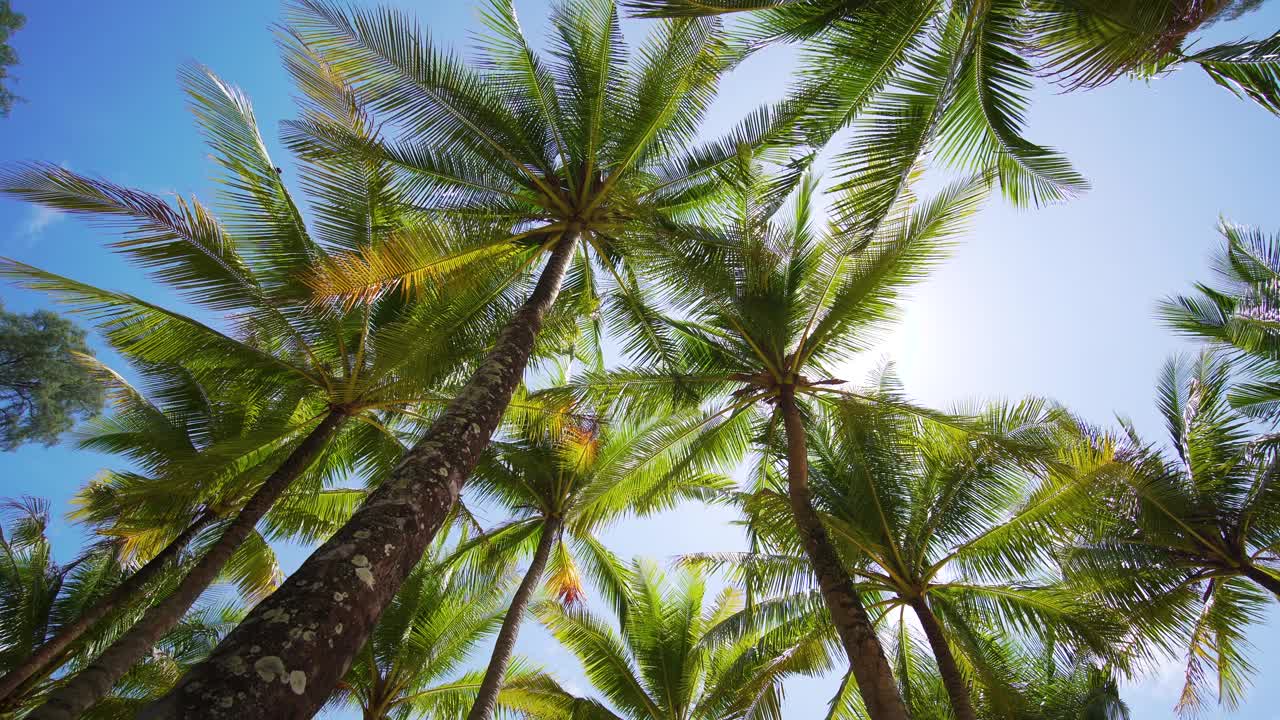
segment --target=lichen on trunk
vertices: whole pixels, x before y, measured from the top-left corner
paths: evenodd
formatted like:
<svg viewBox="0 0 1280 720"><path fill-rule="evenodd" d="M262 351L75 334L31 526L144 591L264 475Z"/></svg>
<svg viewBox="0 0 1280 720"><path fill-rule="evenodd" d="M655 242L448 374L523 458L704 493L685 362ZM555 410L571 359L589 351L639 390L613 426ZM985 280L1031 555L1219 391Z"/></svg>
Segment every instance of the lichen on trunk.
<svg viewBox="0 0 1280 720"><path fill-rule="evenodd" d="M173 592L147 611L136 624L89 665L52 693L43 705L27 716L33 720L74 720L109 693L114 684L137 662L153 649L163 635L177 625L203 592L214 582L227 562L275 502L322 452L347 417L343 412L331 411L322 419L254 493L224 530L219 538L184 577Z"/></svg>
<svg viewBox="0 0 1280 720"><path fill-rule="evenodd" d="M320 709L363 646L380 615L447 518L464 483L498 425L523 374L541 326L558 293L578 238L567 233L557 242L532 294L505 326L492 349L459 394L350 520L217 646L210 657L192 669L167 696L145 708L139 718L217 718L286 720L308 718Z"/></svg>

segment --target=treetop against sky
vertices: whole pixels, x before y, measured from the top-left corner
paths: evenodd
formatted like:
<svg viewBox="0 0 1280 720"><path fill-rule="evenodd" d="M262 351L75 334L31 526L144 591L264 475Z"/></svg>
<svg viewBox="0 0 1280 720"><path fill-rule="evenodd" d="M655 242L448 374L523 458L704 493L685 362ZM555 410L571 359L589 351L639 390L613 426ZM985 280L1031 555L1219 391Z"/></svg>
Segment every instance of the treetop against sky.
<svg viewBox="0 0 1280 720"><path fill-rule="evenodd" d="M1154 317L1157 301L1207 277L1207 258L1218 243L1217 217L1267 228L1280 227L1272 174L1280 157L1275 118L1253 104L1233 99L1201 73L1188 70L1150 82L1123 80L1090 92L1062 94L1049 84L1034 87L1026 135L1062 151L1092 187L1083 196L1042 209L1018 209L993 198L978 214L951 257L911 294L902 319L870 353L838 375L854 381L883 357L892 358L912 399L937 408L976 398L1050 396L1093 422L1108 424L1113 413L1130 417L1145 437L1161 437L1163 427L1151 390L1168 354L1189 348ZM16 105L0 136L0 159L46 161L155 192L210 197L215 190L206 156L174 80L178 66L192 59L207 65L250 96L266 143L286 185L296 190L300 178L279 140L279 121L294 117L293 92L270 27L281 20L279 6L247 0L197 8L147 0L112 8L85 2L15 5L28 20L11 39L23 63L14 69L23 103ZM192 310L201 319L217 325L222 319L159 288L103 247L104 233L66 216L6 199L0 202L1 254L71 277ZM63 520L72 493L112 459L100 454L31 446L0 456L0 495L39 494L54 503L51 536L57 553L69 556L83 535ZM692 551L741 549L742 535L729 511L712 508L664 514L611 527L602 539L618 556L664 559ZM781 98L798 60L794 49L771 47L726 76L708 113L704 137L715 136L761 103ZM399 2L431 30L434 40L466 51L475 44L476 10L467 3ZM1137 719L1166 717L1181 683L1180 670L1171 665L1140 686L1124 689ZM822 713L839 677L788 681L787 716L805 717ZM1280 8L1273 4L1208 31L1214 42L1265 36L1280 26ZM551 667L577 668L576 661L533 621L526 621L518 652ZM1261 682L1234 717L1267 719L1280 690ZM524 28L535 46L545 45L545 2L517 2ZM1260 648L1254 663L1264 669L1276 663L1280 634L1272 624L1249 639ZM50 305L42 294L4 288L5 308L22 312ZM278 548L283 570L293 571L309 551L287 543ZM634 47L648 26L644 21L624 20L623 31ZM480 508L485 525L502 519L495 509ZM581 689L589 686L575 669L565 673ZM103 361L123 367L111 351L100 348ZM836 173L826 156L818 164L829 177Z"/></svg>

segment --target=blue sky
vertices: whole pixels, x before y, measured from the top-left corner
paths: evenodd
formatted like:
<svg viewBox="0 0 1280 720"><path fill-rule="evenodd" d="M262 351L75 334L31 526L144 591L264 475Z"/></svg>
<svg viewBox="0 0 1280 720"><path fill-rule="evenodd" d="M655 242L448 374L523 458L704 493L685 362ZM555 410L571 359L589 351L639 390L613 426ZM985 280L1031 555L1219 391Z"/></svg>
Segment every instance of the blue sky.
<svg viewBox="0 0 1280 720"><path fill-rule="evenodd" d="M1039 394L1060 400L1091 420L1106 424L1116 412L1131 417L1149 438L1160 434L1151 393L1157 369L1170 353L1188 348L1152 319L1156 301L1206 276L1218 215L1273 230L1280 226L1273 168L1280 167L1280 120L1227 94L1195 70L1150 83L1122 82L1090 93L1066 95L1038 88L1029 126L1030 138L1063 149L1093 184L1092 193L1068 204L1031 211L990 202L950 261L916 292L903 321L869 361L892 357L912 394L935 407L976 398ZM277 123L292 114L291 89L277 58L270 27L279 17L279 5L269 0L179 3L163 0L14 2L29 22L13 41L22 59L16 91L27 98L0 127L0 161L45 160L153 191L209 195L211 169L176 86L176 69L189 59L205 63L250 94L269 144L288 177L289 161L274 139ZM176 303L102 248L109 236L70 219L0 199L0 254L86 281ZM733 549L739 536L715 510L690 509L611 530L609 539L616 552L660 558L694 550ZM72 491L110 461L107 457L60 448L34 448L0 455L0 496L34 494L50 498L61 513ZM727 79L708 126L721 129L758 103L780 95L792 65L789 52L776 52L755 59ZM462 43L477 26L470 2L402 0L440 40ZM1125 690L1138 720L1170 717L1180 678L1175 664ZM792 684L787 717L815 717L825 705L834 681L825 679ZM579 676L570 657L529 625L519 650L572 678ZM1280 6L1275 3L1239 22L1213 29L1217 39L1265 35L1280 27ZM1250 720L1280 719L1280 687L1262 680L1235 717ZM1256 663L1264 679L1280 664L1280 632L1274 625L1255 633ZM0 292L7 309L22 311L49 305L45 297L4 287ZM540 39L545 0L518 1L526 29ZM53 534L62 552L70 553L82 538L78 530L59 523ZM303 552L288 548L284 562L295 567ZM633 23L626 28L633 37L644 25Z"/></svg>

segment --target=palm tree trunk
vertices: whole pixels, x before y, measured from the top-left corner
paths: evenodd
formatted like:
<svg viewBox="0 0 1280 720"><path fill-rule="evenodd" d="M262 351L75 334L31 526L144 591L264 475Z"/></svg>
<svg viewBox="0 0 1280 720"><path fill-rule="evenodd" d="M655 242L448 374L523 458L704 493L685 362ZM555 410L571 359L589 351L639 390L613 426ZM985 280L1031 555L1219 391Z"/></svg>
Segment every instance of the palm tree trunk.
<svg viewBox="0 0 1280 720"><path fill-rule="evenodd" d="M373 689L373 694L362 709L362 720L385 720L388 715L388 707L394 699L384 695L384 687L375 664L374 668L372 672L375 676L375 683ZM370 646L366 646L372 656L372 650ZM374 662L371 656L370 661Z"/></svg>
<svg viewBox="0 0 1280 720"><path fill-rule="evenodd" d="M787 436L788 489L793 516L810 564L818 580L824 600L848 657L853 675L871 720L908 720L908 715L888 662L870 619L813 505L807 478L808 460L805 428L794 398L794 387L784 386L780 389L779 404Z"/></svg>
<svg viewBox="0 0 1280 720"><path fill-rule="evenodd" d="M83 612L72 622L65 625L51 638L46 641L24 661L0 679L0 702L4 701L31 677L39 673L63 656L65 650L78 640L100 620L125 605L138 599L145 587L167 567L170 561L178 556L196 534L210 523L215 517L211 512L202 512L185 530L108 594Z"/></svg>
<svg viewBox="0 0 1280 720"><path fill-rule="evenodd" d="M447 518L467 478L498 425L523 374L545 316L554 303L578 238L568 233L556 244L533 292L501 332L494 347L457 396L378 489L371 494L352 518L216 647L211 657L194 667L168 695L144 709L138 718L167 719L223 718L284 720L309 718L320 709L368 637L379 616Z"/></svg>
<svg viewBox="0 0 1280 720"><path fill-rule="evenodd" d="M956 720L977 720L968 687L960 671L945 635L927 600L923 597L915 597L909 602L924 630L950 700Z"/></svg>
<svg viewBox="0 0 1280 720"><path fill-rule="evenodd" d="M532 560L513 598L500 630L476 699L468 715L468 720L488 720L492 717L505 674L511 658L526 608L543 574L562 522L559 517L547 517L543 524L543 533Z"/></svg>
<svg viewBox="0 0 1280 720"><path fill-rule="evenodd" d="M1264 588L1270 591L1280 600L1280 580L1263 569L1252 565L1246 565L1242 572L1247 577Z"/></svg>
<svg viewBox="0 0 1280 720"><path fill-rule="evenodd" d="M29 720L75 720L87 709L107 695L115 683L137 662L150 652L163 635L177 625L202 593L215 581L227 562L275 502L318 457L347 418L347 414L335 410L326 415L255 492L213 545L180 582L174 592L146 612L140 621L89 665L50 695L46 703L28 716Z"/></svg>

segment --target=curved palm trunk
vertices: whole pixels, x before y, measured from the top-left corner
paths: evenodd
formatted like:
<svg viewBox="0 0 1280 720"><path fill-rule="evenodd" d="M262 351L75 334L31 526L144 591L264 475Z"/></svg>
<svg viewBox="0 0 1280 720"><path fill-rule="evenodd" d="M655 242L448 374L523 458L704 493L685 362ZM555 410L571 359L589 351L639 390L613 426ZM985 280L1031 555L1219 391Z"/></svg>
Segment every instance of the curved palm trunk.
<svg viewBox="0 0 1280 720"><path fill-rule="evenodd" d="M977 720L968 687L960 671L941 626L924 596L909 600L910 605L922 625L948 695L956 720Z"/></svg>
<svg viewBox="0 0 1280 720"><path fill-rule="evenodd" d="M1243 569L1243 574L1250 579L1264 588L1270 591L1280 600L1280 580L1266 571L1253 565L1248 565Z"/></svg>
<svg viewBox="0 0 1280 720"><path fill-rule="evenodd" d="M795 523L811 566L818 580L824 600L848 657L853 675L871 720L908 720L908 715L888 662L870 619L813 505L807 479L808 463L806 432L790 386L784 386L780 391L779 404L787 436L788 493Z"/></svg>
<svg viewBox="0 0 1280 720"><path fill-rule="evenodd" d="M169 565L170 561L176 558L200 530L208 526L215 517L212 513L204 512L165 547L103 598L84 611L72 622L65 625L51 638L46 641L24 661L0 679L0 704L25 684L28 679L52 669L50 665L61 662L67 650L100 620L126 604L140 597L143 589Z"/></svg>
<svg viewBox="0 0 1280 720"><path fill-rule="evenodd" d="M476 699L468 715L468 720L488 720L492 717L505 674L511 658L526 608L543 574L562 522L559 517L548 517L543 524L543 533L532 560L514 596L504 619Z"/></svg>
<svg viewBox="0 0 1280 720"><path fill-rule="evenodd" d="M218 718L286 720L308 718L320 709L367 639L378 618L445 521L465 481L497 427L522 376L545 316L553 305L576 244L576 235L567 235L558 242L531 295L504 328L495 345L456 398L351 519L218 645L211 657L194 667L168 695L144 709L139 718Z"/></svg>
<svg viewBox="0 0 1280 720"><path fill-rule="evenodd" d="M38 691L39 684L45 680L71 659L71 648L52 659L52 661L38 671L28 676L26 680L16 685L9 695L0 701L0 717L6 718L29 704L34 692Z"/></svg>
<svg viewBox="0 0 1280 720"><path fill-rule="evenodd" d="M51 694L45 704L29 715L30 720L75 720L87 709L107 695L113 686L133 665L150 652L163 635L177 625L202 593L216 580L226 563L275 502L321 453L348 416L335 410L329 413L299 444L248 500L218 539L180 582L175 591L146 612L140 621L89 665Z"/></svg>

